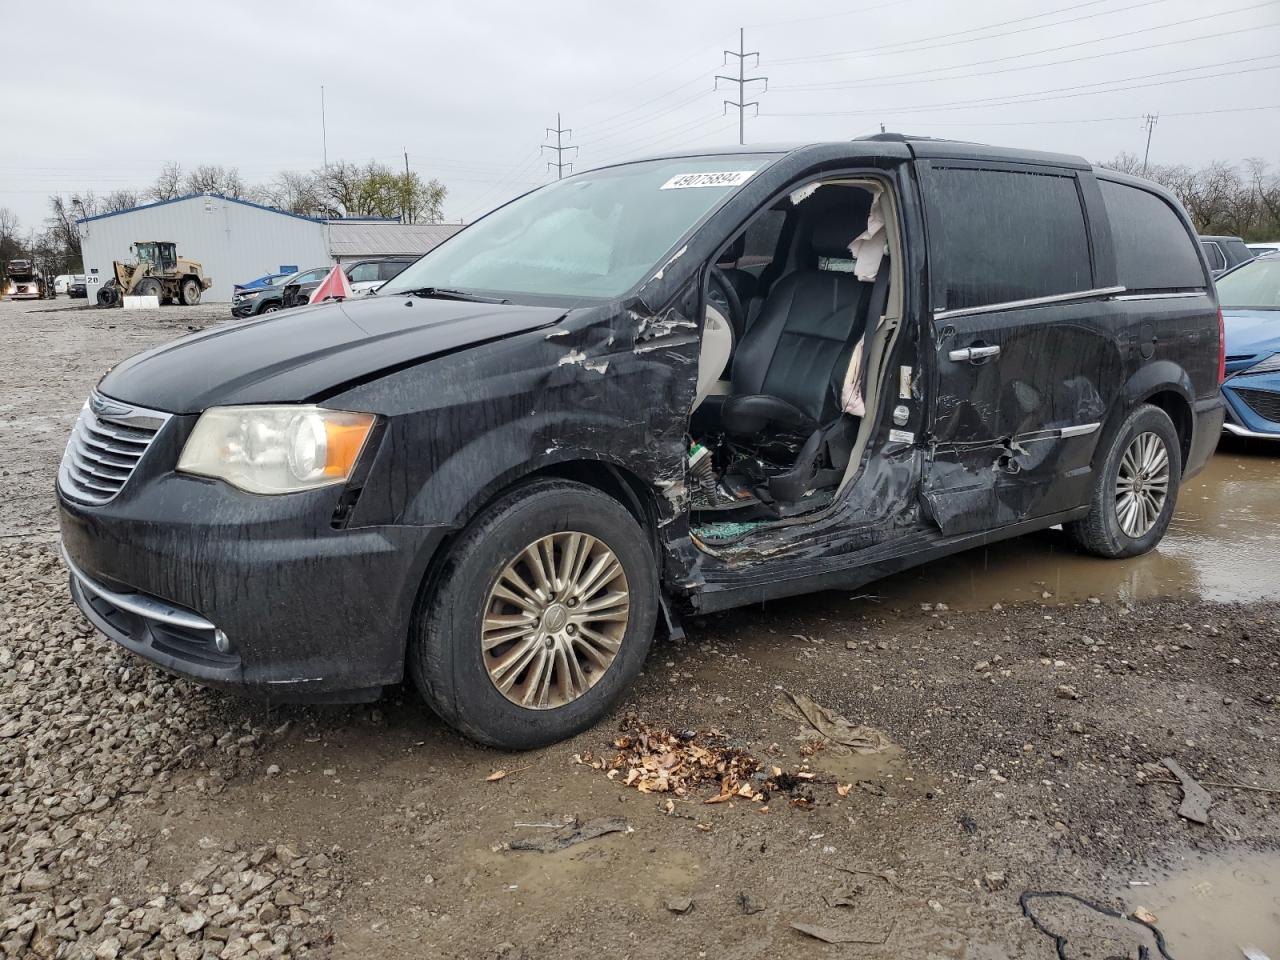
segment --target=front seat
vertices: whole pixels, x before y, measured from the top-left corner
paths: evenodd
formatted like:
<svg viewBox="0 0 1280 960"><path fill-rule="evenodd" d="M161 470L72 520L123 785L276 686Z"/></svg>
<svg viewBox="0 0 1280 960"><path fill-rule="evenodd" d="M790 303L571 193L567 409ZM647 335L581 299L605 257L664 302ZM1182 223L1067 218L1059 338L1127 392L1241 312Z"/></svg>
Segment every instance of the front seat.
<svg viewBox="0 0 1280 960"><path fill-rule="evenodd" d="M736 348L731 377L731 395L723 402L721 424L728 434L740 437L756 435L770 425L806 436L838 417L840 386L857 340L864 328L873 283L861 281L851 272L820 268L820 258L850 263L849 245L866 227L869 202L844 200L815 212L799 229L798 259L807 266L784 276L772 289L759 314Z"/></svg>

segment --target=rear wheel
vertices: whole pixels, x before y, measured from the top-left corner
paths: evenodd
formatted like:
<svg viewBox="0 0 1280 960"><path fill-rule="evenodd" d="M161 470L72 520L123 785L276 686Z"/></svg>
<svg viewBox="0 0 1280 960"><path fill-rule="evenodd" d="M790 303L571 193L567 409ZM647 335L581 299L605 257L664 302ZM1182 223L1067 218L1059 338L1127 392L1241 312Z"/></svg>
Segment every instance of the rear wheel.
<svg viewBox="0 0 1280 960"><path fill-rule="evenodd" d="M1182 470L1181 446L1177 432L1168 415L1156 406L1142 405L1131 414L1112 437L1100 469L1096 473L1090 514L1083 519L1066 525L1067 534L1088 552L1108 558L1130 557L1148 552L1159 543L1167 529L1175 508Z"/></svg>
<svg viewBox="0 0 1280 960"><path fill-rule="evenodd" d="M181 303L187 307L196 305L200 302L201 292L200 284L193 278L188 278L182 281L180 288Z"/></svg>
<svg viewBox="0 0 1280 960"><path fill-rule="evenodd" d="M652 639L657 609L657 577L654 558L642 528L618 502L591 487L560 480L540 480L514 488L477 517L453 546L420 607L410 645L408 665L425 701L446 721L474 740L507 749L528 749L567 738L602 719L640 671Z"/></svg>

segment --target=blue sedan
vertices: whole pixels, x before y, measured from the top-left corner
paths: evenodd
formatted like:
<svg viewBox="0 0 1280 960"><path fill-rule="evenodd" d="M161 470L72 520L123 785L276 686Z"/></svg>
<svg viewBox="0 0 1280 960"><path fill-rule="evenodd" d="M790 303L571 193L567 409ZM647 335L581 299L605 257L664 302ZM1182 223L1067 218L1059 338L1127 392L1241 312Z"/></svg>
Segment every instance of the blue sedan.
<svg viewBox="0 0 1280 960"><path fill-rule="evenodd" d="M1221 387L1227 405L1226 431L1239 436L1280 440L1280 255L1265 255L1243 264L1220 277L1216 283L1224 319L1226 380Z"/></svg>

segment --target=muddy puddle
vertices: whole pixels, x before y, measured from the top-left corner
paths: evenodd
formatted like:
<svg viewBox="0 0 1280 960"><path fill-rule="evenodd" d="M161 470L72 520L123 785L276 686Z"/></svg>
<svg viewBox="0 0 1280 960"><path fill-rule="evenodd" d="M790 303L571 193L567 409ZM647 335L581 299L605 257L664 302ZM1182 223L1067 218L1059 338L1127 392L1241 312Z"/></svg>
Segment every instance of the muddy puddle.
<svg viewBox="0 0 1280 960"><path fill-rule="evenodd" d="M1121 895L1132 912L1143 906L1155 916L1169 955L1178 958L1246 957L1280 959L1280 856L1273 854L1247 854L1224 860L1209 859L1193 862L1163 878L1154 879L1149 887L1131 887Z"/></svg>
<svg viewBox="0 0 1280 960"><path fill-rule="evenodd" d="M1225 443L1203 471L1183 488L1173 524L1157 551L1145 556L1121 561L1100 560L1081 554L1055 529L960 554L867 586L860 594L873 596L888 607L942 602L955 609L983 609L1021 601L1070 602L1095 597L1105 600L1139 600L1172 595L1224 602L1254 600L1275 594L1277 579L1272 563L1280 547L1280 445Z"/></svg>

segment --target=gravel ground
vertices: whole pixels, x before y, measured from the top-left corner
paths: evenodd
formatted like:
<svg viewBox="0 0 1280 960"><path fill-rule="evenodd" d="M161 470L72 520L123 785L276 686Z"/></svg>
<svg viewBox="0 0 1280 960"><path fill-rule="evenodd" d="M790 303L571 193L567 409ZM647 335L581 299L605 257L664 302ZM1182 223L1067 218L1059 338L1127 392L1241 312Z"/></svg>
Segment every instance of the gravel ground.
<svg viewBox="0 0 1280 960"><path fill-rule="evenodd" d="M1026 889L1071 891L1118 910L1152 909L1177 957L1237 956L1242 936L1280 956L1280 922L1274 884L1280 865L1280 795L1242 787L1280 788L1280 635L1271 604L1226 605L1186 599L1031 602L967 611L828 593L692 621L685 641L657 643L642 680L616 716L568 743L516 756L477 748L451 734L404 688L361 708L265 707L202 689L128 656L91 630L70 603L52 535L51 483L70 419L99 373L121 356L225 316L225 307L188 312L36 312L35 305L0 304L6 433L22 440L3 479L12 505L0 543L0 944L4 956L71 957L657 957L769 958L788 955L946 958L1055 957L1053 944L1024 918L1017 899ZM636 720L726 742L801 780L767 798L706 805L709 788L681 797L639 793L580 760L613 755L612 740ZM889 746L871 755L843 752L772 709L786 689L882 732ZM1068 937L1070 957L1134 956L1144 931L1059 902L1044 923ZM1167 756L1210 787L1215 803L1206 827L1177 816L1179 793L1158 763ZM543 842L565 824L621 817L626 829L550 852L520 850L523 841ZM827 945L791 925L805 923L870 943ZM1050 531L1023 548L1063 549Z"/></svg>

